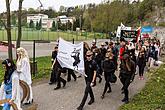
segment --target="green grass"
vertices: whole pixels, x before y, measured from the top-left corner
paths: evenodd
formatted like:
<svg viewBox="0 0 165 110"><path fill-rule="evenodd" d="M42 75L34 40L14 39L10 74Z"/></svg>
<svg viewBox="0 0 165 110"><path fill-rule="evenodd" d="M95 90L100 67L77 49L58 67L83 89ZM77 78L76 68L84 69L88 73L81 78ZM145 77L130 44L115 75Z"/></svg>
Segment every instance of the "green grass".
<svg viewBox="0 0 165 110"><path fill-rule="evenodd" d="M94 39L95 37L98 38L104 38L105 36L105 34L97 33L81 33L83 34L76 32L72 32L74 33L67 31L69 32L61 32L45 31L39 31L41 30L37 31L37 30L22 29L22 40L28 41L29 40L47 40L54 41L60 37L61 37L66 40L72 40L74 38L75 40L79 40L79 41L83 40ZM4 41L7 40L7 35L6 30L0 30L0 40ZM12 40L15 41L17 39L18 33L17 29L13 29L11 30L12 36Z"/></svg>
<svg viewBox="0 0 165 110"><path fill-rule="evenodd" d="M124 104L126 105L121 106L120 110L165 110L165 64L163 65L158 69L150 72L148 76L149 77L149 81L146 84L142 91L133 97L133 98L129 104Z"/></svg>
<svg viewBox="0 0 165 110"><path fill-rule="evenodd" d="M35 76L31 75L34 77L32 77L33 81L37 80L41 80L43 78L48 78L50 76L51 68L51 57L47 56L48 57L40 57L36 58L37 63L38 67L37 65L38 70L38 74L37 72ZM0 61L0 84L2 82L4 74L4 70L3 70L1 62L3 61Z"/></svg>

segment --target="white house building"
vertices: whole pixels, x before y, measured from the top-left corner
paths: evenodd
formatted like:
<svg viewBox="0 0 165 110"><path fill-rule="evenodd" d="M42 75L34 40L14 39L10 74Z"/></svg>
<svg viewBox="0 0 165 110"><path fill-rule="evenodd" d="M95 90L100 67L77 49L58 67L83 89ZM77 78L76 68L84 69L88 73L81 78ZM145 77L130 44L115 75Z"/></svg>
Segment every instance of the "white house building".
<svg viewBox="0 0 165 110"><path fill-rule="evenodd" d="M42 23L42 28L47 29L47 30L51 28L52 28L52 24L54 20L56 24L57 23L57 19L55 18L48 18L48 15L42 14L31 14L27 15L27 24L29 24L32 19L33 22L35 26L37 22L39 23L41 19Z"/></svg>
<svg viewBox="0 0 165 110"><path fill-rule="evenodd" d="M68 17L65 15L61 16L58 16L57 19L59 21L63 24L69 23L68 22L68 21L72 23L74 22L75 18L76 17Z"/></svg>

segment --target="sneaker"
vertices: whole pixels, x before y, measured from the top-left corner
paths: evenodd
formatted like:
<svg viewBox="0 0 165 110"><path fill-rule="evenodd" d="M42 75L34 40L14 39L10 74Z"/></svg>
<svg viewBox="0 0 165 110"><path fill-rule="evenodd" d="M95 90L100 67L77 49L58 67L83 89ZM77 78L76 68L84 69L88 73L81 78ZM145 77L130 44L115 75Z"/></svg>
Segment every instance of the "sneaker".
<svg viewBox="0 0 165 110"><path fill-rule="evenodd" d="M144 77L141 77L141 80L144 80Z"/></svg>

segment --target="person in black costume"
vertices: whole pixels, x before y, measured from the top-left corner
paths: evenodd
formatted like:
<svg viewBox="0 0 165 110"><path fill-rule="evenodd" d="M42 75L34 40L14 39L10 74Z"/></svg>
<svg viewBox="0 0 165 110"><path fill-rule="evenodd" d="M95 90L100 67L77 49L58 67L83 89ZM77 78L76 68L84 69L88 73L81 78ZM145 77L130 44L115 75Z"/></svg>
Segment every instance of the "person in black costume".
<svg viewBox="0 0 165 110"><path fill-rule="evenodd" d="M95 48L97 49L94 49L94 53L93 58L94 60L97 64L97 73L96 77L100 78L99 79L99 83L101 83L102 79L101 77L102 73L102 71L101 64L104 59L104 58L101 53L99 48ZM95 78L94 87L96 84L96 80Z"/></svg>
<svg viewBox="0 0 165 110"><path fill-rule="evenodd" d="M135 75L136 70L134 61L131 60L128 54L124 54L122 63L121 64L120 69L121 67L120 72L120 77L119 75L120 80L123 85L123 92L125 96L122 101L122 102L129 103L129 95L128 88L130 84L133 80Z"/></svg>
<svg viewBox="0 0 165 110"><path fill-rule="evenodd" d="M118 56L118 52L119 52L117 48L115 47L113 42L111 42L110 41L109 46L107 50L108 52L108 49L111 49L114 56L113 59L114 59L115 67L117 70L118 63L117 62Z"/></svg>
<svg viewBox="0 0 165 110"><path fill-rule="evenodd" d="M113 58L113 54L109 52L110 53L106 53L106 57L102 64L103 72L104 72L105 82L106 80L104 90L102 95L101 98L103 99L106 92L109 93L111 92L110 79L112 77L112 73L113 75L115 71L115 66ZM107 92L108 87L109 89Z"/></svg>
<svg viewBox="0 0 165 110"><path fill-rule="evenodd" d="M71 75L74 79L75 82L77 79L76 74L75 76L74 70L70 69L66 69L68 70L68 74L67 81L70 82L71 80Z"/></svg>
<svg viewBox="0 0 165 110"><path fill-rule="evenodd" d="M139 68L139 79L141 80L145 79L143 77L144 69L146 65L146 54L145 49L146 48L142 47L139 53L138 57L137 64Z"/></svg>
<svg viewBox="0 0 165 110"><path fill-rule="evenodd" d="M107 51L105 47L105 43L102 43L101 46L100 50L101 54L103 57L104 59Z"/></svg>
<svg viewBox="0 0 165 110"><path fill-rule="evenodd" d="M57 79L56 78L56 71L53 70L55 69L52 69L51 74L50 80L49 84L52 85L50 84L56 83ZM55 59L56 59L58 50L58 46L56 46L55 45L54 50L52 53L52 60L51 58L52 63L52 65Z"/></svg>
<svg viewBox="0 0 165 110"><path fill-rule="evenodd" d="M56 73L57 83L57 87L53 89L56 90L60 88L61 88L61 81L63 83L63 87L65 87L66 83L66 80L61 77L61 73L63 72L63 69L59 63L57 59L57 57L54 61L53 65L52 66L53 69Z"/></svg>
<svg viewBox="0 0 165 110"><path fill-rule="evenodd" d="M93 53L91 51L87 51L86 55L85 66L85 72L86 76L85 78L86 86L84 94L84 96L80 105L77 109L78 110L82 110L84 106L87 99L89 93L91 99L90 100L88 103L88 105L92 105L90 104L94 103L94 95L92 89L91 85L92 86L93 86L95 78L96 78L96 73L97 65L95 61L91 59L93 58L92 57Z"/></svg>

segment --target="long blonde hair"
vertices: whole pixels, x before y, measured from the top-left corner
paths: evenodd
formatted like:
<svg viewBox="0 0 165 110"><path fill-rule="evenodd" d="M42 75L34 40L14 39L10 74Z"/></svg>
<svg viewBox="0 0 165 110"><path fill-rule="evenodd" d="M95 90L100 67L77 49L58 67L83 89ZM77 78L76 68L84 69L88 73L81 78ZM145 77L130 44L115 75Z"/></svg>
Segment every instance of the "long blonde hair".
<svg viewBox="0 0 165 110"><path fill-rule="evenodd" d="M26 50L24 48L20 47L21 48L17 48L17 53L19 53L18 56L18 60L20 60L24 58L27 58L29 60L28 54Z"/></svg>

